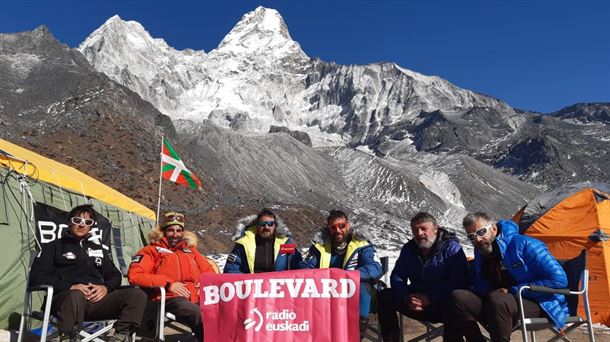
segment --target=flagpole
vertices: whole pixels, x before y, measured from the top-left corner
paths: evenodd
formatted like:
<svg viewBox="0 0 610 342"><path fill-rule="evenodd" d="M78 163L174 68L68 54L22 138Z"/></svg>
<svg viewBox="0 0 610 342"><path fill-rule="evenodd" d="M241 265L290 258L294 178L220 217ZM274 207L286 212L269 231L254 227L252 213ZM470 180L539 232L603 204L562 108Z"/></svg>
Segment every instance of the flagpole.
<svg viewBox="0 0 610 342"><path fill-rule="evenodd" d="M162 183L162 167L163 161L162 163L163 148L163 144L164 136L162 133L161 140L161 151L159 156L160 158L160 167L159 180L159 184L157 208L156 217L157 221L157 225L159 224L160 206L161 197Z"/></svg>

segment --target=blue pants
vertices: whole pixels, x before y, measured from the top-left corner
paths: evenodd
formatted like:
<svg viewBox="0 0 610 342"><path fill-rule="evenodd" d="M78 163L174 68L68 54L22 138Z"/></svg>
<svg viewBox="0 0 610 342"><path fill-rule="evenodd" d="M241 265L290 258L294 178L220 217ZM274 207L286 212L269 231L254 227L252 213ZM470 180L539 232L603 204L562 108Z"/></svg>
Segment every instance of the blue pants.
<svg viewBox="0 0 610 342"><path fill-rule="evenodd" d="M362 282L360 283L359 306L359 316L362 318L368 318L370 312L372 299L372 295L374 290L372 286L369 282Z"/></svg>

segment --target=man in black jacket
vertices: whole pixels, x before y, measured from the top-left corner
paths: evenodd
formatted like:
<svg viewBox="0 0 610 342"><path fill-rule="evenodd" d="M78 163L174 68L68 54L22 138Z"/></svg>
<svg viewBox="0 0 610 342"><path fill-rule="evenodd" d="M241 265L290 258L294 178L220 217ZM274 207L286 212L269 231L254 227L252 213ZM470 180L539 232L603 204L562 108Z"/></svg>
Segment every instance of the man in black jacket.
<svg viewBox="0 0 610 342"><path fill-rule="evenodd" d="M116 331L109 341L128 341L131 334L139 325L146 305L147 297L143 291L137 288L118 289L121 284L122 275L114 265L110 255L104 252L101 244L90 241L90 231L96 220L96 213L91 205L81 205L72 209L68 216L68 232L62 237L46 245L33 263L30 279L30 285L52 285L55 293L53 299L51 311L57 317L61 340L79 341L79 331L84 320L118 319L114 326Z"/></svg>

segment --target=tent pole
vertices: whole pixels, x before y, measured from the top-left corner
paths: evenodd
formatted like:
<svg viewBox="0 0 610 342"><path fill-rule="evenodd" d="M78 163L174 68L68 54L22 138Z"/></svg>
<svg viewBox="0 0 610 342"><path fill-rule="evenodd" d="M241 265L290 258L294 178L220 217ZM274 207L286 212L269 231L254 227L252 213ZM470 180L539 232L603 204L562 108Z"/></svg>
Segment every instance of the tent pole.
<svg viewBox="0 0 610 342"><path fill-rule="evenodd" d="M160 158L160 166L159 183L158 198L156 216L156 221L157 225L159 224L160 204L161 199L162 183L162 164L163 144L164 136L162 133L161 140L161 151L159 156Z"/></svg>

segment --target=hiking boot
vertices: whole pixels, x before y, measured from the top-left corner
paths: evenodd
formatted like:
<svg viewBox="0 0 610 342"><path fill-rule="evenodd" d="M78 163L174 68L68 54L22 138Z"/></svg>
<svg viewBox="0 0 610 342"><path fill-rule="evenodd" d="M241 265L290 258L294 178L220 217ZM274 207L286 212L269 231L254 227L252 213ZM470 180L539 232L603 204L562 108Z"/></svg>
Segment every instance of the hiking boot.
<svg viewBox="0 0 610 342"><path fill-rule="evenodd" d="M131 341L132 334L130 333L124 333L116 332L109 338L108 342L131 342L132 340Z"/></svg>
<svg viewBox="0 0 610 342"><path fill-rule="evenodd" d="M48 336L47 341L52 342L80 342L81 338L79 334L77 333L59 333Z"/></svg>
<svg viewBox="0 0 610 342"><path fill-rule="evenodd" d="M363 340L365 336L366 332L368 328L368 324L369 320L367 316L366 318L360 317L359 322L359 327L360 339Z"/></svg>
<svg viewBox="0 0 610 342"><path fill-rule="evenodd" d="M390 332L386 332L382 333L382 338L383 342L399 342L400 340L400 332L398 331L392 331Z"/></svg>

